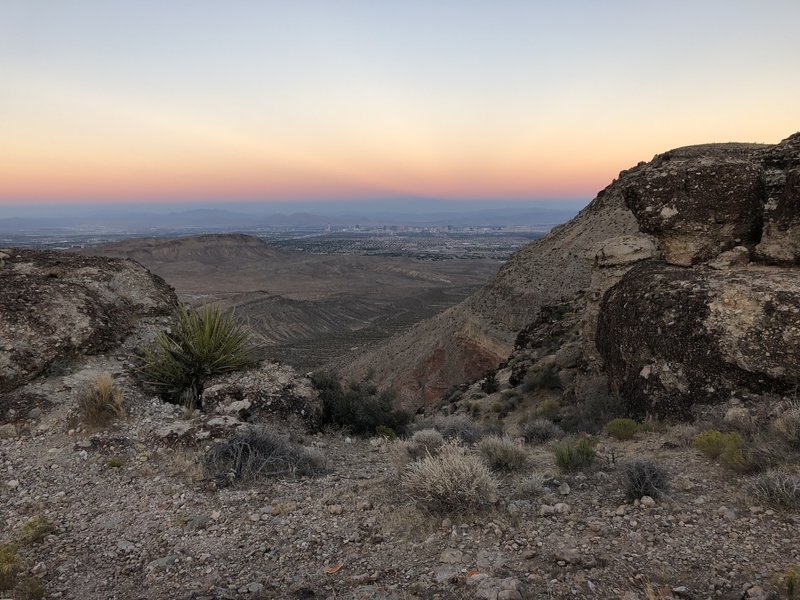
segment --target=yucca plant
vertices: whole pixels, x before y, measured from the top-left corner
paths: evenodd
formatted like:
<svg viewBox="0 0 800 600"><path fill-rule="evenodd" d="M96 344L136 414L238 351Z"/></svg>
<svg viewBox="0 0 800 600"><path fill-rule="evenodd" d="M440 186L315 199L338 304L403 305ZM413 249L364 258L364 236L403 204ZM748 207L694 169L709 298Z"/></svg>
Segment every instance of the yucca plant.
<svg viewBox="0 0 800 600"><path fill-rule="evenodd" d="M166 401L191 407L200 407L204 382L216 375L241 369L255 363L255 348L251 345L249 332L231 316L223 314L218 305L206 305L199 311L183 305L175 312L176 325L171 332L158 332L153 347L142 350L143 363L140 370L144 383L152 388Z"/></svg>

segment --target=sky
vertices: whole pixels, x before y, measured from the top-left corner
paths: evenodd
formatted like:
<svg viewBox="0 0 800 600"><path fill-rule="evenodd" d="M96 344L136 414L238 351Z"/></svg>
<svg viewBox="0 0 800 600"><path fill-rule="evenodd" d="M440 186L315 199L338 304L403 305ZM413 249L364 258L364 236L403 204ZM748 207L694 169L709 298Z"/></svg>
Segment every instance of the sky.
<svg viewBox="0 0 800 600"><path fill-rule="evenodd" d="M590 199L624 169L671 148L697 143L736 141L775 143L800 129L800 4L797 0L651 1L551 0L256 1L235 0L1 0L0 5L0 207L57 203L122 203L365 200L412 198L471 200Z"/></svg>

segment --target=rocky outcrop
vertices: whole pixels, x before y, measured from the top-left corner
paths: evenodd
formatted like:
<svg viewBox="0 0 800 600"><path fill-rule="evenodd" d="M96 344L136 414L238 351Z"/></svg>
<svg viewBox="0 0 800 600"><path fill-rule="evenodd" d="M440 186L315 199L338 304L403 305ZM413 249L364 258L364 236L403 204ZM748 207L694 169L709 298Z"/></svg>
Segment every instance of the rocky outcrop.
<svg viewBox="0 0 800 600"><path fill-rule="evenodd" d="M756 254L762 260L777 264L800 264L800 134L796 134L764 153L764 188L763 229L760 243L756 246Z"/></svg>
<svg viewBox="0 0 800 600"><path fill-rule="evenodd" d="M606 360L626 363L613 367L615 384L623 390L633 390L632 384L623 384L634 369L626 352L621 358L613 357L613 328L621 325L625 310L618 310L618 321L607 315L603 340L596 339L600 314L617 306L603 297L637 264L650 262L703 269L703 282L726 282L731 270L746 267L753 259L757 264L793 267L800 262L800 132L773 146L754 144L713 144L675 149L624 172L591 202L576 218L514 254L493 281L465 301L357 359L345 374L355 378L372 371L379 382L399 389L406 406L418 407L436 398L451 385L476 378L508 357L517 332L537 319L541 307L571 300L581 292L585 301L581 322L583 370L589 379L603 373ZM631 278L625 279L627 293L644 297L652 290ZM664 334L657 329L639 328L640 336ZM782 273L790 282L797 272L788 270ZM759 377L775 378L765 371ZM658 322L658 315L647 318Z"/></svg>
<svg viewBox="0 0 800 600"><path fill-rule="evenodd" d="M6 392L33 378L55 363L81 355L95 354L109 349L123 340L140 317L171 312L177 303L175 293L164 281L133 261L107 258L81 256L77 254L23 250L2 250L7 256L0 271L0 392Z"/></svg>
<svg viewBox="0 0 800 600"><path fill-rule="evenodd" d="M794 388L800 380L800 274L797 270L758 266L740 267L723 270L704 268L684 269L660 263L645 263L633 269L605 294L599 316L597 344L604 360L612 389L618 391L632 414L685 414L694 404L722 402L738 390L786 392Z"/></svg>
<svg viewBox="0 0 800 600"><path fill-rule="evenodd" d="M628 207L633 211L641 230L654 236L658 239L665 260L672 264L687 266L711 258L733 246L758 243L760 237L763 200L763 168L757 157L763 146L743 144L721 144L677 149L658 156L651 162L628 172L620 183Z"/></svg>

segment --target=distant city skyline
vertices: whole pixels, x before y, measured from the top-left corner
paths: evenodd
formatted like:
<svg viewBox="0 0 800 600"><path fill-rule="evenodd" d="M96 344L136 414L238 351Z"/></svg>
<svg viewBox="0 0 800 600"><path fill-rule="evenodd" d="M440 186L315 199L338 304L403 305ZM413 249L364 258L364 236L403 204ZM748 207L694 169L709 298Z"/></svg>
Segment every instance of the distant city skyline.
<svg viewBox="0 0 800 600"><path fill-rule="evenodd" d="M800 81L798 74L800 3L788 0L744 1L701 0L664 3L623 1L373 2L362 0L230 3L203 1L6 0L0 4L0 217L19 212L24 205L145 204L280 202L302 211L308 203L354 201L375 205L400 198L513 202L535 199L589 200L624 169L667 149L697 143L734 141L775 143L799 129Z"/></svg>

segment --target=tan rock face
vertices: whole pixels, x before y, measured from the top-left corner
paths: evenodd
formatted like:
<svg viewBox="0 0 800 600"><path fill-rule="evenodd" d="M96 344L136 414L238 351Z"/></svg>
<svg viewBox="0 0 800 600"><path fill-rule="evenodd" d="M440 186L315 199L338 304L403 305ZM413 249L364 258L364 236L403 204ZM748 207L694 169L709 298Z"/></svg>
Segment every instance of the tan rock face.
<svg viewBox="0 0 800 600"><path fill-rule="evenodd" d="M656 262L635 267L605 295L599 316L597 346L603 358L613 389L619 391L634 413L681 413L694 403L710 403L725 400L737 389L790 391L800 378L800 275L797 270L766 267L748 267L721 271L705 268L681 269Z"/></svg>
<svg viewBox="0 0 800 600"><path fill-rule="evenodd" d="M177 302L174 291L163 281L133 261L82 256L66 253L11 250L0 272L0 392L8 391L36 376L53 363L77 355L98 353L116 345L125 337L139 316L170 312Z"/></svg>

